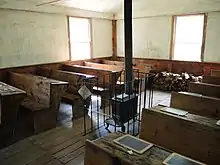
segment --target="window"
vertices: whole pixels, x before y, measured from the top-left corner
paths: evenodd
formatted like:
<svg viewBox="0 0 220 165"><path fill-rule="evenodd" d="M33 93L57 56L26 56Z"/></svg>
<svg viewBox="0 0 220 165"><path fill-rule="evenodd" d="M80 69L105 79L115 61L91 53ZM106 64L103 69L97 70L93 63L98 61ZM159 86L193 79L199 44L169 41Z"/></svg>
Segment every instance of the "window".
<svg viewBox="0 0 220 165"><path fill-rule="evenodd" d="M90 29L91 31L90 24L90 19L80 18L69 17L69 30L70 44L71 60L81 60L90 59L91 57L91 40Z"/></svg>
<svg viewBox="0 0 220 165"><path fill-rule="evenodd" d="M174 60L191 61L202 61L203 46L204 38L205 18L205 14L200 14L196 15L180 16L175 16L174 19L174 26L172 50L172 57Z"/></svg>

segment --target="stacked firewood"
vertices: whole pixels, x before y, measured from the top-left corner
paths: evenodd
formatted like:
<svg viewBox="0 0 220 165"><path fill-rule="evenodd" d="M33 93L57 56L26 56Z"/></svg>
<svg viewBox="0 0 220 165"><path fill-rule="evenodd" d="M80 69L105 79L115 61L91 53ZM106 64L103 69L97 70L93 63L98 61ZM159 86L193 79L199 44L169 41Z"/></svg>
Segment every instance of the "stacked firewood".
<svg viewBox="0 0 220 165"><path fill-rule="evenodd" d="M186 91L188 90L188 86L190 82L201 82L202 80L202 76L193 76L192 74L184 73L180 74L176 74L168 72L159 72L161 73L157 73L154 79L154 89L156 89L166 91Z"/></svg>

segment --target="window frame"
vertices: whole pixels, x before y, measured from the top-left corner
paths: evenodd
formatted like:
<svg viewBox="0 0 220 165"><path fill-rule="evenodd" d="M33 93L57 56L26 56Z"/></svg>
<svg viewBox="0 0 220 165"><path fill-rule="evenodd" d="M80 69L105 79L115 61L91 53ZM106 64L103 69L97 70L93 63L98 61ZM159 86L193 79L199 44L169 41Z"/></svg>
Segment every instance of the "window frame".
<svg viewBox="0 0 220 165"><path fill-rule="evenodd" d="M198 62L204 62L204 57L205 47L206 37L207 21L208 14L206 13L199 13L195 14L189 14L177 15L173 15L172 17L171 30L171 34L170 51L170 60L176 61L180 61L178 60L174 60L174 51L176 35L176 29L177 21L177 17L183 17L199 15L203 15L204 17L203 31L202 42L201 51L200 60L202 61L195 61ZM187 61L190 62L196 62L194 61ZM185 62L187 62L186 60Z"/></svg>
<svg viewBox="0 0 220 165"><path fill-rule="evenodd" d="M74 60L72 58L71 45L70 30L70 23L69 19L70 20L69 18L75 18L88 19L90 26L90 43L89 41L90 45L90 59L94 58L93 57L93 40L92 25L92 19L87 17L85 17L71 16L67 15L67 21L68 37L68 41L69 55L69 59L70 61Z"/></svg>

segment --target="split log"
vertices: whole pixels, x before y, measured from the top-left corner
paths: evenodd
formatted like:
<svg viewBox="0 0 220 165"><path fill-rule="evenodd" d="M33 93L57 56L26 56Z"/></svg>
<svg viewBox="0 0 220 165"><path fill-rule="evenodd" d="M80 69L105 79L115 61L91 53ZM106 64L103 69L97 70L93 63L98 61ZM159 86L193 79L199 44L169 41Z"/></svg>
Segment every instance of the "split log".
<svg viewBox="0 0 220 165"><path fill-rule="evenodd" d="M186 73L178 74L171 73L165 72L161 72L157 74L156 75L154 79L154 88L157 89L165 91L187 91L190 82L201 82L202 77L200 76L196 77L192 75Z"/></svg>

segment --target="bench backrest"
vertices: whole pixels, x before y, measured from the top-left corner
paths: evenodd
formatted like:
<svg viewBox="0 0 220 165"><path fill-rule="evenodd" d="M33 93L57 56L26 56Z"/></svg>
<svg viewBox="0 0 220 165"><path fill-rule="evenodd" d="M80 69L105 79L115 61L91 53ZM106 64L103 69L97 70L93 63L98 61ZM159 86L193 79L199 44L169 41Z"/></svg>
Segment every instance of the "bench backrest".
<svg viewBox="0 0 220 165"><path fill-rule="evenodd" d="M133 70L134 68L133 72L135 73L133 73L135 77L139 77L143 78L147 76L143 73L150 73L151 70L154 69L154 65L150 64L146 64L142 63L141 64L135 63L137 64L133 64ZM118 61L108 60L102 59L104 60L98 60L100 61L94 60L94 62L99 62L100 64L113 65L119 68L120 68L120 67L124 69L124 65L125 65L123 61ZM138 76L138 72L140 72L139 74Z"/></svg>
<svg viewBox="0 0 220 165"><path fill-rule="evenodd" d="M95 76L75 73L66 71L58 70L56 70L44 67L39 67L41 68L37 68L37 72L39 75L48 77L54 79L62 81L65 81L69 83L67 90L67 92L72 92L70 93L78 94L78 91L83 84L85 85L91 90L95 84L95 81L91 81L95 78Z"/></svg>
<svg viewBox="0 0 220 165"><path fill-rule="evenodd" d="M212 84L220 85L220 77L212 76L204 76L202 82Z"/></svg>
<svg viewBox="0 0 220 165"><path fill-rule="evenodd" d="M211 84L205 83L196 82L192 82L189 84L189 88L188 91L193 93L197 93L207 96L220 98L220 85Z"/></svg>
<svg viewBox="0 0 220 165"><path fill-rule="evenodd" d="M211 76L213 76L220 77L220 70L211 70Z"/></svg>
<svg viewBox="0 0 220 165"><path fill-rule="evenodd" d="M154 107L150 109L144 109L142 113L141 128L140 138L171 150L187 156L199 161L209 164L217 165L220 161L220 126L216 125L217 120L212 119L205 117L200 116L191 114L187 114L187 115L183 117L167 113L160 111L160 107Z"/></svg>
<svg viewBox="0 0 220 165"><path fill-rule="evenodd" d="M95 75L98 79L98 86L101 86L106 87L108 85L115 85L119 76L120 76L121 72L116 72L102 69L94 68L86 66L74 65L63 65L63 70L73 72L77 72L91 75Z"/></svg>
<svg viewBox="0 0 220 165"><path fill-rule="evenodd" d="M58 111L61 96L60 96L66 89L68 84L67 82L63 82L47 78L30 74L16 73L10 72L9 80L10 84L27 92L27 95L32 98L37 102L44 105L49 107L54 110Z"/></svg>
<svg viewBox="0 0 220 165"><path fill-rule="evenodd" d="M124 82L125 81L124 72L124 65L119 65L105 64L90 62L84 62L85 66L86 66L99 69L103 69L111 71L120 72L124 73L122 74L121 75L119 79L118 77L118 81Z"/></svg>
<svg viewBox="0 0 220 165"><path fill-rule="evenodd" d="M124 62L122 61L106 60L104 59L100 61L100 63L112 65L117 65L124 66Z"/></svg>
<svg viewBox="0 0 220 165"><path fill-rule="evenodd" d="M199 115L208 117L216 119L217 118L219 118L220 120L220 99L218 98L206 96L204 96L200 94L191 93L187 92L172 92L170 106L174 108L187 110L188 111Z"/></svg>
<svg viewBox="0 0 220 165"><path fill-rule="evenodd" d="M105 64L90 62L84 62L85 66L92 67L92 68L105 69L111 71L117 71L115 72L119 71L119 72L123 70L124 68L124 66L122 65L117 65Z"/></svg>

